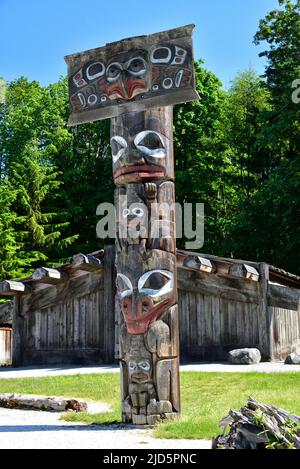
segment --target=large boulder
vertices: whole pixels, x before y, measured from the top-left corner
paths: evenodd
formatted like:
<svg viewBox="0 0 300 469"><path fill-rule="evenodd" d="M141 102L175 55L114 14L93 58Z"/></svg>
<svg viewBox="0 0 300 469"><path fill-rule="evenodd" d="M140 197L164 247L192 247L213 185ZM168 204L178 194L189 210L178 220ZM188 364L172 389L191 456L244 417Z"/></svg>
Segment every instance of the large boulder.
<svg viewBox="0 0 300 469"><path fill-rule="evenodd" d="M288 355L285 360L285 364L287 364L300 365L300 354L296 353L292 353Z"/></svg>
<svg viewBox="0 0 300 469"><path fill-rule="evenodd" d="M261 360L261 354L259 350L255 348L245 348L241 349L236 349L229 352L229 357L228 359L230 364L255 364L260 362Z"/></svg>

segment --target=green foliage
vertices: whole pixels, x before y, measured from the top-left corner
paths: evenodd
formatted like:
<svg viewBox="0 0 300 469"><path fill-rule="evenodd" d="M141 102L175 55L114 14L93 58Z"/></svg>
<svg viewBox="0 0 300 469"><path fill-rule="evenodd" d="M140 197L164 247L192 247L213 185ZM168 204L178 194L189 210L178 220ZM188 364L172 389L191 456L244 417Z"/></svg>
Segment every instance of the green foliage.
<svg viewBox="0 0 300 469"><path fill-rule="evenodd" d="M31 253L24 249L24 233L20 230L20 226L24 222L24 218L16 214L14 210L14 206L17 199L18 192L14 189L12 187L9 182L5 181L0 184L0 281L6 278L17 278L23 276L26 272L34 259Z"/></svg>
<svg viewBox="0 0 300 469"><path fill-rule="evenodd" d="M174 144L175 156L176 196L178 202L205 203L205 251L213 251L217 249L217 244L224 235L221 227L230 205L228 201L231 197L231 190L229 186L224 185L224 177L228 164L225 153L224 135L222 125L227 97L225 92L221 88L221 83L215 75L204 68L200 64L196 64L196 87L201 100L174 107Z"/></svg>
<svg viewBox="0 0 300 469"><path fill-rule="evenodd" d="M299 192L300 104L292 101L293 81L300 78L300 1L280 0L278 9L270 12L261 21L254 40L256 44L266 44L266 50L260 54L268 60L264 77L258 77L252 69L237 74L227 92L222 89L222 84L213 73L205 69L201 62L196 63L196 86L201 100L174 106L174 133L176 196L178 202L205 203L205 241L201 251L217 255L237 257L267 262L300 274L299 259L300 229L299 224ZM22 77L7 84L0 78L0 204L2 208L0 216L0 275L10 277L19 276L42 263L58 264L69 259L74 253L95 251L111 240L104 241L96 238L96 207L103 202L113 202L113 189L108 120L82 125L71 129L66 126L69 114L67 80L62 78L56 83L46 87ZM184 249L184 240L178 240L178 246Z"/></svg>
<svg viewBox="0 0 300 469"><path fill-rule="evenodd" d="M267 44L269 48L260 54L267 59L267 65L265 73L266 85L271 93L271 97L273 108L267 117L267 124L265 132L265 138L268 142L277 152L280 157L293 158L299 154L300 140L300 106L292 101L292 94L293 90L292 85L293 81L300 78L300 62L299 58L300 42L300 1L284 0L278 0L281 8L274 10L267 14L265 18L261 20L259 30L256 34L254 40L256 44Z"/></svg>

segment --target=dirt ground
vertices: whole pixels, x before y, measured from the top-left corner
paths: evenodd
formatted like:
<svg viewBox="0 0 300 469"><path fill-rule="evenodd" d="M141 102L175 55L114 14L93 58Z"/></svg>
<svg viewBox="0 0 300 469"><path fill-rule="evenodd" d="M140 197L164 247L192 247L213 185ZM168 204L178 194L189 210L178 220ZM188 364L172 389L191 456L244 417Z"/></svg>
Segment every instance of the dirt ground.
<svg viewBox="0 0 300 469"><path fill-rule="evenodd" d="M149 429L128 429L121 425L98 426L94 425L76 424L59 420L60 413L52 412L10 409L0 408L0 449L114 449L210 449L212 443L207 440L186 440L156 439L151 436L153 430Z"/></svg>

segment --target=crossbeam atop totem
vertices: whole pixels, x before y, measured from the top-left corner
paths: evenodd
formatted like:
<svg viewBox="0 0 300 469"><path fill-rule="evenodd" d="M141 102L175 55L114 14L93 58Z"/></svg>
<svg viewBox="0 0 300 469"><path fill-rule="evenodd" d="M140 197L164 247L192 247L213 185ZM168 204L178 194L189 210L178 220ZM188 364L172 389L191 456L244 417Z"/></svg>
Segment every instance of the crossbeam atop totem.
<svg viewBox="0 0 300 469"><path fill-rule="evenodd" d="M140 111L155 107L161 107L191 101L198 98L195 86L192 35L194 24L146 36L138 36L111 43L101 47L66 56L65 59L68 65L69 95L71 111L69 122L70 126L116 116L124 112Z"/></svg>

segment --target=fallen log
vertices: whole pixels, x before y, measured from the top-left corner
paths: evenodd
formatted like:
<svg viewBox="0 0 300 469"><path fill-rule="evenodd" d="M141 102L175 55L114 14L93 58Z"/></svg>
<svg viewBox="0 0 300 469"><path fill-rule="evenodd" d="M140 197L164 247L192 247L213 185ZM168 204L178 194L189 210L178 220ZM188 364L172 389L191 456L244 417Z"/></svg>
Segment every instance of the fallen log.
<svg viewBox="0 0 300 469"><path fill-rule="evenodd" d="M21 394L0 394L0 407L10 408L29 409L50 411L63 412L70 410L78 412L87 410L87 403L76 399L70 398L50 397L29 395Z"/></svg>
<svg viewBox="0 0 300 469"><path fill-rule="evenodd" d="M277 407L259 403L254 399L249 397L247 404L238 411L230 410L228 415L219 421L219 426L223 429L223 433L212 440L212 449L300 449L300 416L290 414L286 411ZM226 429L229 425L230 429L226 435Z"/></svg>

